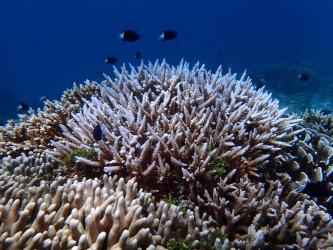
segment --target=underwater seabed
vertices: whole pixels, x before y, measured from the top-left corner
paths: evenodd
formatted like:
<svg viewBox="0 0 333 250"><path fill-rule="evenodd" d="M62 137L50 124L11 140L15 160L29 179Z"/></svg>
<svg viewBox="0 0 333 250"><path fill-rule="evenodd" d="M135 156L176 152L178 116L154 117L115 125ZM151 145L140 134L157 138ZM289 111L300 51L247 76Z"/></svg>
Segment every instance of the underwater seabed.
<svg viewBox="0 0 333 250"><path fill-rule="evenodd" d="M19 121L8 121L0 130L0 152L1 156L0 181L0 249L221 249L333 249L332 195L333 117L314 110L297 115L292 115L279 107L279 103L265 88L257 88L246 74L239 76L230 72L223 76L221 66L213 73L197 63L192 67L182 60L177 67L157 62L115 70L113 79L106 75L103 82L88 81L64 92L60 100L46 101L43 109L19 115ZM313 186L321 188L309 190Z"/></svg>
<svg viewBox="0 0 333 250"><path fill-rule="evenodd" d="M273 97L278 99L282 107L288 107L289 112L301 113L308 109L323 110L333 110L333 102L332 98L333 88L333 76L328 73L328 72L320 70L320 65L317 65L312 62L289 62L291 63L283 62L285 63L280 63L255 67L251 69L249 74L255 85L259 88L263 86L269 91L273 93ZM298 76L304 72L310 79L306 81L301 81Z"/></svg>

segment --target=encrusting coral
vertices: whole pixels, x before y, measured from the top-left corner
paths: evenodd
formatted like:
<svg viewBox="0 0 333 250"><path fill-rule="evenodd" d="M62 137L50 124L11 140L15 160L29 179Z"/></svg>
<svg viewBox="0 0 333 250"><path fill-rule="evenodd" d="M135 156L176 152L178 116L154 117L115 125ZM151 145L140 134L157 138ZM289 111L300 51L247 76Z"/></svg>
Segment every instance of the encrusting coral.
<svg viewBox="0 0 333 250"><path fill-rule="evenodd" d="M0 131L0 249L171 249L331 249L333 245L333 220L327 209L310 196L300 192L308 182L324 183L331 189L332 147L333 138L303 124L303 120L287 114L278 108L278 102L262 89L256 90L244 73L239 80L229 72L223 76L220 67L214 74L197 64L191 69L187 63L182 62L175 68L164 62L135 67L115 71L115 81L105 75L106 80L100 84L89 82L66 92L60 102L48 100L44 109L21 117L19 122L8 122ZM93 134L98 124L102 131L101 138L96 139Z"/></svg>

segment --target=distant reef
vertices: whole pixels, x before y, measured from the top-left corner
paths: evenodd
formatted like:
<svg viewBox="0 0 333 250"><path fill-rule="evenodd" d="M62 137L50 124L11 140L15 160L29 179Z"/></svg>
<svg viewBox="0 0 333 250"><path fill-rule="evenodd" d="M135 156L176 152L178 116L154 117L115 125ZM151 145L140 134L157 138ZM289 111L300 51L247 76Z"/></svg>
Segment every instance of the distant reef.
<svg viewBox="0 0 333 250"><path fill-rule="evenodd" d="M281 105L287 107L289 111L296 112L303 112L307 109L333 109L332 99L333 87L333 77L328 72L320 70L320 66L310 62L289 62L272 64L255 67L249 70L249 74L255 85L258 87L265 85L266 89L273 93L273 96L279 100ZM303 81L298 78L302 74L306 74L310 79Z"/></svg>
<svg viewBox="0 0 333 250"><path fill-rule="evenodd" d="M258 88L245 73L239 76L230 72L223 74L220 66L214 73L198 63L191 67L183 60L176 66L157 61L136 67L130 66L114 70L114 77L104 75L105 80L100 83L88 81L65 91L61 99L56 101L46 100L43 108L20 115L18 120L10 120L0 128L0 249L167 249L333 249L332 195L333 165L333 116L312 110L298 115L287 113L265 88Z"/></svg>

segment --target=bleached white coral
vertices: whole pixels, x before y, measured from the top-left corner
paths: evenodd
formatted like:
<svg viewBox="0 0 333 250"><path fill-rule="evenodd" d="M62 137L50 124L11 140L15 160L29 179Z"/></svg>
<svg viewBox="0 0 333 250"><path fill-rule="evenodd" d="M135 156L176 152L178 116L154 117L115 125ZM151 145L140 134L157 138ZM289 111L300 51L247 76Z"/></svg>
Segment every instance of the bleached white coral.
<svg viewBox="0 0 333 250"><path fill-rule="evenodd" d="M142 64L137 69L131 66L129 72L124 66L121 71L115 70L116 79L114 81L106 75L106 82L111 86L101 85L101 97L92 97L91 100L86 100L81 112L73 113L71 118L66 124L62 124L63 137L53 141L54 150L47 151L51 156L60 162L72 155L75 150L82 149L87 150L92 147L99 153L97 158L76 157L76 162L95 167L106 167L126 176L134 176L147 182L153 181L162 184L171 183L175 176L183 175L186 180L198 178L205 173L214 173L213 160L220 159L227 162L228 170L237 169L238 176L259 176L268 171L267 165L276 167L288 157L282 149L290 147L299 132L292 129L298 120L290 116L284 116L285 110L279 109L277 100L273 100L270 94L261 89L256 90L244 73L239 80L235 74L228 73L224 75L220 66L214 74L197 63L190 69L188 63L182 62L175 68L164 62L146 65ZM96 125L101 125L105 139L95 142L92 132Z"/></svg>

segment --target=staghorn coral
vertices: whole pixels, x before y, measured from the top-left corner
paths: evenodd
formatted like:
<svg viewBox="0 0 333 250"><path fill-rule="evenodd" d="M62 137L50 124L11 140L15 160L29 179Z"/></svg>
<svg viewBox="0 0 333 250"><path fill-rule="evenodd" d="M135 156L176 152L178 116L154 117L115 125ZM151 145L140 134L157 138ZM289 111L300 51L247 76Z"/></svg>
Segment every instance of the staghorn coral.
<svg viewBox="0 0 333 250"><path fill-rule="evenodd" d="M81 112L73 112L71 118L66 124L62 124L63 137L52 141L55 150L47 150L48 154L61 163L78 149L87 149L93 146L99 155L96 159L76 157L77 166L91 166L91 169L104 167L123 176L136 176L140 183L152 184L161 191L165 186L179 181L179 176L183 176L193 190L196 181L219 172L214 168L214 160L218 159L227 162L227 172L236 169L239 177L251 176L260 177L280 165L287 157L283 150L291 146L300 131L292 129L299 121L291 116L283 116L285 110L278 109L278 100L271 100L271 95L261 89L256 91L249 78L245 78L245 72L238 81L235 74L228 73L223 75L220 67L214 74L197 64L191 70L187 63L182 62L176 69L164 62L140 66L136 69L132 67L129 73L124 66L121 72L115 70L116 79L114 83L110 77L105 76L110 86L101 85L101 97L93 97L89 100L85 100ZM101 124L105 138L96 143L91 133L95 126Z"/></svg>
<svg viewBox="0 0 333 250"><path fill-rule="evenodd" d="M297 188L291 181L291 177L287 175L279 175L279 180L271 180L266 183L253 183L248 180L242 179L236 182L233 177L235 169L228 176L219 182L212 192L206 190L204 196L198 198L198 204L208 212L219 225L222 225L221 230L233 243L233 245L240 249L283 249L296 247L303 249L317 249L332 246L333 242L331 236L326 232L332 232L333 228L333 223L332 218L319 207L315 202L307 200L305 195L298 193Z"/></svg>
<svg viewBox="0 0 333 250"><path fill-rule="evenodd" d="M61 135L61 130L58 124L66 123L67 120L72 112L79 111L83 99L89 99L92 95L97 96L100 94L99 85L95 82L91 82L87 80L84 85L80 84L78 87L74 82L73 88L65 91L60 101L45 101L43 110L40 109L36 112L30 108L28 116L27 114L19 115L19 119L18 123L13 120L9 121L6 126L0 127L0 155L10 155L14 157L19 155L23 152L27 153L27 152L35 150L36 153L41 153L46 149L51 139Z"/></svg>

